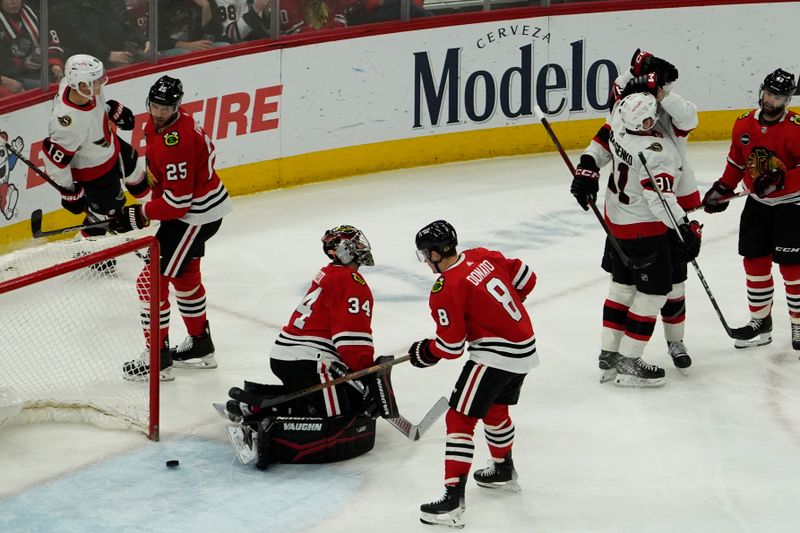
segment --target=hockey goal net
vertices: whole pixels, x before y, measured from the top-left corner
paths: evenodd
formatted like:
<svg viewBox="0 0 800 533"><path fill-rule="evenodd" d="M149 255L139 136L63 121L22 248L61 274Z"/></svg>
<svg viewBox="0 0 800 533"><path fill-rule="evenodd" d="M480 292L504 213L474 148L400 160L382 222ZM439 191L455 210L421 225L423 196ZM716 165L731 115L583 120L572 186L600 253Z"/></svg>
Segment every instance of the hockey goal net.
<svg viewBox="0 0 800 533"><path fill-rule="evenodd" d="M145 301L149 301L149 316L158 317L158 298L149 298L148 292L159 294L158 269L144 268L149 257L159 258L158 243L153 236L130 240L119 235L104 238L54 242L0 256L0 307L2 314L0 325L0 415L5 412L13 423L46 421L90 423L102 427L139 431L158 441L159 387L159 350L156 342L146 354L141 318ZM123 379L123 363L141 357L149 358L151 373L147 382L131 382ZM150 323L151 338L156 338L157 319ZM137 284L137 278L143 270L150 279ZM145 296L140 302L139 291Z"/></svg>

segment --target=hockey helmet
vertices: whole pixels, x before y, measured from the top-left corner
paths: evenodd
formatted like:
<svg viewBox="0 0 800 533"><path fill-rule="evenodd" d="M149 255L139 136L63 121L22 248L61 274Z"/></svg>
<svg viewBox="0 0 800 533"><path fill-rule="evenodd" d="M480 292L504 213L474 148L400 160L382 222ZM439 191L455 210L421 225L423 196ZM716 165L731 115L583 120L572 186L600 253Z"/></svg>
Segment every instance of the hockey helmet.
<svg viewBox="0 0 800 533"><path fill-rule="evenodd" d="M766 76L760 87L759 100L759 106L763 108L763 94L765 90L776 96L781 96L785 97L783 104L774 111L777 112L782 112L785 107L790 101L792 96L796 94L797 86L794 75L778 67L778 69Z"/></svg>
<svg viewBox="0 0 800 533"><path fill-rule="evenodd" d="M619 116L625 128L631 131L646 131L652 128L657 120L658 103L655 97L648 93L635 93L627 96L619 102ZM646 128L644 124L649 117L653 122L650 127Z"/></svg>
<svg viewBox="0 0 800 533"><path fill-rule="evenodd" d="M345 265L355 263L366 266L374 266L374 261L369 242L362 232L353 226L347 225L340 225L326 231L322 238L323 252L330 258L331 256L329 252L333 252L333 257L334 263Z"/></svg>
<svg viewBox="0 0 800 533"><path fill-rule="evenodd" d="M149 103L154 103L166 106L173 106L177 109L181 102L184 94L182 83L179 79L164 75L156 81L150 89L148 95L147 103L149 108Z"/></svg>
<svg viewBox="0 0 800 533"><path fill-rule="evenodd" d="M446 257L455 255L458 242L456 231L452 225L444 220L437 220L425 226L416 234L415 241L418 259L422 262L430 259L430 255L432 251L436 251L442 257Z"/></svg>
<svg viewBox="0 0 800 533"><path fill-rule="evenodd" d="M75 90L82 96L86 98L92 98L94 94L93 82L97 80L101 80L101 84L105 84L107 80L104 65L99 59L87 54L76 54L71 56L66 60L64 68L64 76L69 87ZM80 84L82 83L88 86L88 94L81 89Z"/></svg>

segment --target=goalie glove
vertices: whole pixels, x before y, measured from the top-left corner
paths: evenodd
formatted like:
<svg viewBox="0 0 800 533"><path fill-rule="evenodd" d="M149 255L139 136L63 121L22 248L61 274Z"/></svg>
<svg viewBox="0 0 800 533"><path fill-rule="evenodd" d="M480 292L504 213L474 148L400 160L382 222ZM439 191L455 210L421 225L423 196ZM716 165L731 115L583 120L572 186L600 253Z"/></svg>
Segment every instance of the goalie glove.
<svg viewBox="0 0 800 533"><path fill-rule="evenodd" d="M121 130L128 131L132 130L135 125L135 118L131 110L115 100L107 100L106 105L106 111L108 116Z"/></svg>
<svg viewBox="0 0 800 533"><path fill-rule="evenodd" d="M716 213L724 211L728 207L729 201L728 201L734 194L734 190L720 180L717 180L706 193L703 198L702 204L706 213Z"/></svg>
<svg viewBox="0 0 800 533"><path fill-rule="evenodd" d="M418 368L426 368L434 365L439 362L439 358L434 355L430 350L430 339L423 339L412 344L408 351L408 355L410 356L410 361L412 365Z"/></svg>
<svg viewBox="0 0 800 533"><path fill-rule="evenodd" d="M88 206L87 200L82 186L78 183L74 183L72 191L61 191L61 204L63 208L76 215L84 213L87 210Z"/></svg>
<svg viewBox="0 0 800 533"><path fill-rule="evenodd" d="M126 233L136 229L141 229L149 225L149 220L144 216L142 205L138 204L125 206L121 209L121 213L117 216L110 219L110 229L117 233Z"/></svg>

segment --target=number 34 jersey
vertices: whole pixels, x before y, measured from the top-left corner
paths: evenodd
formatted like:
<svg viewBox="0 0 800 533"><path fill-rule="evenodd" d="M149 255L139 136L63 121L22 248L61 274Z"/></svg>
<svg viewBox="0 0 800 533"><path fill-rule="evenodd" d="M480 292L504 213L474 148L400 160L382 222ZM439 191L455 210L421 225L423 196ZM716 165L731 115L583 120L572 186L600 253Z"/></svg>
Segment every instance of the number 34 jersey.
<svg viewBox="0 0 800 533"><path fill-rule="evenodd" d="M500 252L479 248L462 251L457 262L445 271L433 285L429 301L432 316L437 325L435 338L430 344L432 353L441 358L457 358L463 353L467 344L471 359L477 363L522 375L538 365L534 334L530 318L522 302L532 290L536 282L536 276L530 268L518 259L507 259Z"/></svg>
<svg viewBox="0 0 800 533"><path fill-rule="evenodd" d="M173 123L158 131L149 119L145 127L147 170L153 193L152 200L143 205L145 216L150 219L161 220L180 220L190 225L201 225L219 220L233 209L232 202L225 187L219 178L214 168L215 150L210 138L191 116L181 110Z"/></svg>
<svg viewBox="0 0 800 533"><path fill-rule="evenodd" d="M314 360L341 361L355 372L372 365L374 360L374 351L371 325L373 296L364 278L349 267L330 263L318 272L305 296L291 316L289 322L281 331L270 354L270 358L289 361L304 360Z"/></svg>

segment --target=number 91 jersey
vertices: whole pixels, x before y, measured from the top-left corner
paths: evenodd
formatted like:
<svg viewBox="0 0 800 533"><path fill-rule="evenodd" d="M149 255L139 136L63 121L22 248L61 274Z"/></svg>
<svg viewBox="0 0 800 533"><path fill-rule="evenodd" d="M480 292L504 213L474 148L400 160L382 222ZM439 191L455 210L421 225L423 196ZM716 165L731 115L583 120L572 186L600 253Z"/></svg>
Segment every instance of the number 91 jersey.
<svg viewBox="0 0 800 533"><path fill-rule="evenodd" d="M480 248L464 250L456 263L446 270L433 285L429 301L432 316L437 324L436 337L430 345L432 353L441 358L457 358L463 353L467 342L470 359L480 364L514 373L524 374L538 365L534 334L530 318L522 302L532 290L536 282L536 276L530 268L518 259L508 259L499 252Z"/></svg>
<svg viewBox="0 0 800 533"><path fill-rule="evenodd" d="M330 263L318 272L306 294L290 318L289 323L282 329L270 354L270 358L290 361L303 360L340 360L352 370L357 371L372 365L374 360L374 351L371 327L373 296L364 278L357 272L348 267Z"/></svg>

